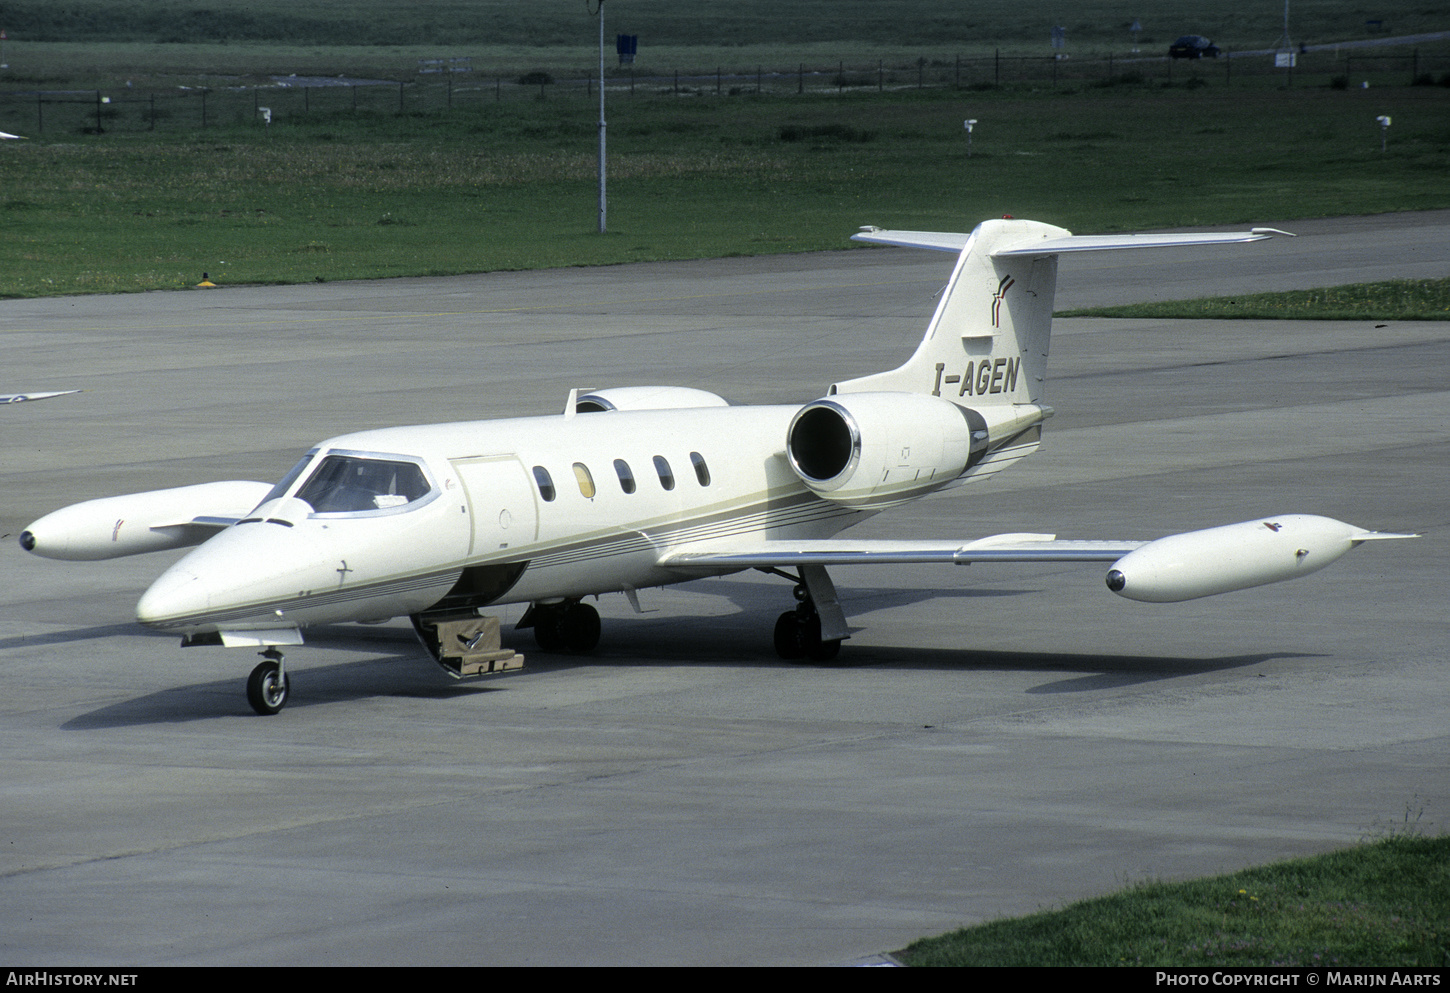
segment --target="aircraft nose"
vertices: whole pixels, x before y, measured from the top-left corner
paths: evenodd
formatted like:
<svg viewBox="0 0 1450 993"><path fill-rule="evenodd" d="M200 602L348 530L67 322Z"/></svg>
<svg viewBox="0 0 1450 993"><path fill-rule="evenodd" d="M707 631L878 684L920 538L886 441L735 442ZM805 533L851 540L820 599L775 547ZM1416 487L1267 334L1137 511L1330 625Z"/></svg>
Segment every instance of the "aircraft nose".
<svg viewBox="0 0 1450 993"><path fill-rule="evenodd" d="M156 579L142 596L136 607L137 620L145 626L162 629L170 628L178 618L202 614L210 606L207 588L195 571L186 567L187 560L183 559Z"/></svg>
<svg viewBox="0 0 1450 993"><path fill-rule="evenodd" d="M250 523L225 529L188 554L157 578L137 603L136 616L141 624L161 630L208 631L224 624L254 625L274 623L279 604L299 596L297 591L317 587L317 576L312 574L330 563L320 558L312 538L287 525Z"/></svg>

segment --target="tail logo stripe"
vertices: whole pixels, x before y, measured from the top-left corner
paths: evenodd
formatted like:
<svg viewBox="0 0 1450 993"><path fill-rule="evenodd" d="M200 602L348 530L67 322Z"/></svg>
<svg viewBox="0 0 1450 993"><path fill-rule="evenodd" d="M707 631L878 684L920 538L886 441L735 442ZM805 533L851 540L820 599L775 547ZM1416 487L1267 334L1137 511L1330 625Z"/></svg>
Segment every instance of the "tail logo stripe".
<svg viewBox="0 0 1450 993"><path fill-rule="evenodd" d="M991 309L991 323L994 328L1000 328L1000 316L1001 306L1006 293L1015 282L1014 278L1009 275L1004 275L999 283L997 291L993 294Z"/></svg>

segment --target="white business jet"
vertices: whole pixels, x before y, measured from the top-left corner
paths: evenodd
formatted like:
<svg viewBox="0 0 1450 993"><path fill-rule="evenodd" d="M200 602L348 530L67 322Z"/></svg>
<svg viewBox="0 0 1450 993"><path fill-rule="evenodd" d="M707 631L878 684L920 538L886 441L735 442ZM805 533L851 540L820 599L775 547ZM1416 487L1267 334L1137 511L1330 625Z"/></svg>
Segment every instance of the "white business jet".
<svg viewBox="0 0 1450 993"><path fill-rule="evenodd" d="M1108 589L1136 601L1179 601L1293 578L1315 571L1366 540L1397 537L1322 517L1288 514L1147 541L1056 540L1051 534L1007 534L968 540L877 541L835 537L868 516L939 490L990 476L1034 452L1052 408L1042 405L1058 258L1073 252L1252 242L1278 232L1081 236L1039 222L1003 219L984 222L968 235L867 229L856 240L951 251L958 260L917 352L899 369L831 385L824 397L803 406L732 406L715 394L688 388L646 386L571 393L562 415L370 430L329 439L308 452L279 483L219 482L92 501L56 511L31 525L19 539L26 550L50 558L88 560L199 545L154 581L136 607L142 625L182 635L184 645L252 646L265 657L248 680L248 701L261 714L281 711L290 690L280 647L299 644L308 625L408 616L434 660L460 679L516 669L522 660L499 643L498 619L481 613L504 604L530 604L519 621L546 651L589 652L601 636L599 616L583 597L622 590L638 610L636 590L754 568L792 581L796 605L774 624L774 647L783 658L830 659L851 633L826 568L838 564L1109 561Z"/></svg>

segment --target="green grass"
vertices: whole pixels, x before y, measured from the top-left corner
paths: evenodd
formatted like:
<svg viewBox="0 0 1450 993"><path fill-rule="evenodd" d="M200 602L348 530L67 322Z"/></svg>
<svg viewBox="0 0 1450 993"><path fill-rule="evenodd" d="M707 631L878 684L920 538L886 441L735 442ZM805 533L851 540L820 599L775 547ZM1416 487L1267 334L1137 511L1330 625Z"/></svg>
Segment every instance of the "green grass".
<svg viewBox="0 0 1450 993"><path fill-rule="evenodd" d="M1212 318L1363 320L1399 321L1404 320L1450 320L1450 278L1443 279L1397 280L1302 291L1250 294L1244 296L1157 302L1059 312L1057 316L1179 319Z"/></svg>
<svg viewBox="0 0 1450 993"><path fill-rule="evenodd" d="M1110 965L1204 967L1318 966L1445 967L1450 964L1450 837L1397 837L1325 856L1276 864L1215 878L1177 884L1145 883L1114 895L1023 918L998 921L915 943L895 955L910 966L1099 966Z"/></svg>
<svg viewBox="0 0 1450 993"><path fill-rule="evenodd" d="M842 248L860 224L913 229L966 230L983 218L1009 213L1091 232L1450 207L1450 88L1381 89L1370 103L1359 92L1169 90L1151 87L1063 94L934 90L799 97L615 97L609 109L610 233L597 235L595 159L597 107L585 99L516 100L418 112L282 105L270 130L253 120L253 95L218 96L209 109L219 126L144 132L135 105L120 104L100 135L76 133L94 119L94 104L75 108L71 128L4 145L0 297L192 286L204 270L221 283L266 283L435 274ZM1374 115L1393 113L1397 136L1382 155ZM961 126L964 109L979 119L969 160Z"/></svg>

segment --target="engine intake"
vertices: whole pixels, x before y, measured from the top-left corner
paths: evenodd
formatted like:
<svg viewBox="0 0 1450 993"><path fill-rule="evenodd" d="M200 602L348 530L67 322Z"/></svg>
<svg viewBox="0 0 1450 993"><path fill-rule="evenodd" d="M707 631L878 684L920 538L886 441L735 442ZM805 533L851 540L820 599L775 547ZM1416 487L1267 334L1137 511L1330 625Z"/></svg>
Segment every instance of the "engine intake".
<svg viewBox="0 0 1450 993"><path fill-rule="evenodd" d="M793 418L787 433L786 452L794 472L813 492L834 502L860 509L881 509L899 504L951 483L987 452L987 422L976 412L934 396L896 393L862 393L817 400L800 409Z"/></svg>

